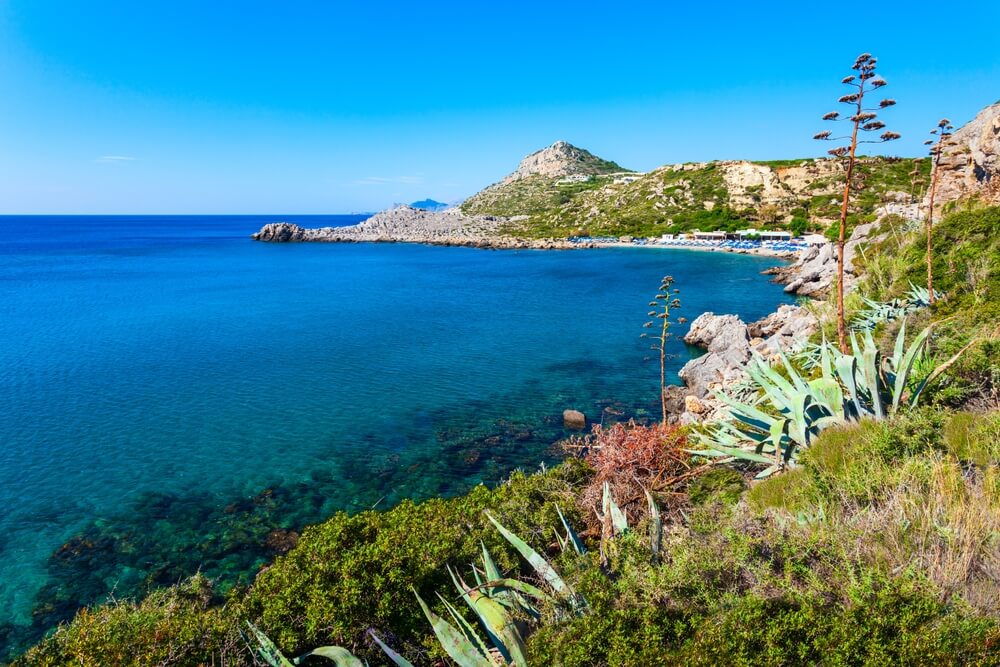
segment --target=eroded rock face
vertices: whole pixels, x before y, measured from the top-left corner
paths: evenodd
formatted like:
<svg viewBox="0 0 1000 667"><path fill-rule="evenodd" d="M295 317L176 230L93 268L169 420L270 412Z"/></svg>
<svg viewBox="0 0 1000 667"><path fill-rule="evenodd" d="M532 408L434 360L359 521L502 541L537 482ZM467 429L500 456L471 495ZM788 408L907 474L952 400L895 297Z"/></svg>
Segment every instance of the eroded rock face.
<svg viewBox="0 0 1000 667"><path fill-rule="evenodd" d="M766 355L779 351L786 351L792 348L800 341L805 340L819 329L819 323L816 317L803 307L784 304L780 306L777 311L758 321L748 325L748 331L751 337L750 345L759 352Z"/></svg>
<svg viewBox="0 0 1000 667"><path fill-rule="evenodd" d="M941 160L941 169L936 201L942 203L969 196L981 197L1000 204L1000 101L981 110L974 119L954 132L952 139L953 146L945 150ZM929 202L925 198L925 207Z"/></svg>
<svg viewBox="0 0 1000 667"><path fill-rule="evenodd" d="M279 222L266 224L261 230L251 236L255 240L269 242L298 242L307 240L306 230L297 225L285 222Z"/></svg>
<svg viewBox="0 0 1000 667"><path fill-rule="evenodd" d="M752 207L761 204L782 205L786 203L789 197L800 196L808 191L814 195L836 192L836 179L830 179L831 186L825 191L816 191L814 184L817 180L842 172L843 168L838 160L809 160L795 166L777 168L745 161L728 161L719 163L724 182L727 188L729 205L736 207Z"/></svg>
<svg viewBox="0 0 1000 667"><path fill-rule="evenodd" d="M736 315L716 315L710 312L705 312L692 322L689 331L683 338L686 343L707 349L710 354L716 354L720 356L727 362L734 365L744 363L749 359L749 338L747 325Z"/></svg>

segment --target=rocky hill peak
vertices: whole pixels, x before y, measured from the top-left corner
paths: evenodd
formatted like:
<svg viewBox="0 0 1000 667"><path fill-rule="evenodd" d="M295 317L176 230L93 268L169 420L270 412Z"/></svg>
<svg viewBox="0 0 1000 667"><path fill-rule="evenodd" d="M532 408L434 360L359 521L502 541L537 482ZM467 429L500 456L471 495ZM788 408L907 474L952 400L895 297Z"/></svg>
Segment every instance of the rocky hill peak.
<svg viewBox="0 0 1000 667"><path fill-rule="evenodd" d="M516 171L506 177L501 183L506 184L536 175L553 178L565 177L572 175L593 175L627 171L614 162L602 159L583 149L577 147L565 141L560 140L545 148L531 154L522 159Z"/></svg>

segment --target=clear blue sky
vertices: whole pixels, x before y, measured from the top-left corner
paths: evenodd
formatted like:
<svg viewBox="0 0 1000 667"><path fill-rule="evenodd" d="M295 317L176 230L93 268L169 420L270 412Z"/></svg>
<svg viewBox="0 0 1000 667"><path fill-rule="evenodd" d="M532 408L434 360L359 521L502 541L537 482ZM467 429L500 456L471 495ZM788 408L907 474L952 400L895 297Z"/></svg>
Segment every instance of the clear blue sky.
<svg viewBox="0 0 1000 667"><path fill-rule="evenodd" d="M1000 97L1000 4L994 0L960 3L870 2L861 23L852 22L850 3L603 2L599 3L257 2L0 0L0 213L327 213L376 210L391 203L428 197L448 201L462 199L512 170L521 156L562 138L635 170L672 162L729 158L769 159L819 155L825 147L810 140L841 93L839 82L859 52L872 51L899 105L883 115L889 127L905 135L891 150L901 155L920 155L926 132L942 115L961 123Z"/></svg>

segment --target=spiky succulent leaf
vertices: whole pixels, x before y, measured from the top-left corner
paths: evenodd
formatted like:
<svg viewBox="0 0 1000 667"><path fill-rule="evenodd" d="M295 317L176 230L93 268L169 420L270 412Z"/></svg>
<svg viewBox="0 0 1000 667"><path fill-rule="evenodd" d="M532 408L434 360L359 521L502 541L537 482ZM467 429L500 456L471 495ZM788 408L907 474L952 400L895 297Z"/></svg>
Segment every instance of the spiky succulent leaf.
<svg viewBox="0 0 1000 667"><path fill-rule="evenodd" d="M520 538L503 526L487 511L486 516L504 537L522 556L532 567L553 589L566 599L572 599L573 592L548 561L535 551Z"/></svg>
<svg viewBox="0 0 1000 667"><path fill-rule="evenodd" d="M893 400L893 411L897 408L900 400L911 380L911 375L914 364L923 350L924 344L930 334L931 328L930 326L919 333L895 367L895 382ZM901 328L899 340L901 340L905 330ZM915 392L918 397L920 392Z"/></svg>
<svg viewBox="0 0 1000 667"><path fill-rule="evenodd" d="M478 634L475 629L453 604L437 593L438 598L466 639L474 646L479 648L481 654L492 660L492 655L489 648L486 643Z"/></svg>
<svg viewBox="0 0 1000 667"><path fill-rule="evenodd" d="M368 633L385 654L388 656L397 667L414 667L411 663L384 643L371 629Z"/></svg>
<svg viewBox="0 0 1000 667"><path fill-rule="evenodd" d="M662 534L663 530L661 514L659 509L652 494L648 488L643 487L647 500L650 519L650 546L653 557L659 558L662 542Z"/></svg>
<svg viewBox="0 0 1000 667"><path fill-rule="evenodd" d="M364 663L345 648L338 646L324 646L312 650L294 659L294 665L301 665L305 659L312 656L323 657L331 661L338 667L365 667Z"/></svg>
<svg viewBox="0 0 1000 667"><path fill-rule="evenodd" d="M556 504L555 506L560 519L566 532L567 537L578 555L583 555L587 552L585 546L577 534L572 528L561 511L561 508Z"/></svg>
<svg viewBox="0 0 1000 667"><path fill-rule="evenodd" d="M526 667L525 648L523 639L512 618L503 606L477 589L471 588L449 567L448 569L457 590L478 618L484 630L508 663L513 662L516 667Z"/></svg>
<svg viewBox="0 0 1000 667"><path fill-rule="evenodd" d="M412 590L442 647L449 656L461 667L494 667L492 661L485 657L481 650L471 643L465 634L454 627L431 610L414 589Z"/></svg>
<svg viewBox="0 0 1000 667"><path fill-rule="evenodd" d="M257 644L256 649L258 653L265 662L272 667L293 667L293 663L287 659L270 639L250 621L245 622Z"/></svg>
<svg viewBox="0 0 1000 667"><path fill-rule="evenodd" d="M615 502L612 496L609 483L605 482L603 488L603 510L606 515L610 515L614 534L617 535L625 533L628 529L628 523L625 514Z"/></svg>

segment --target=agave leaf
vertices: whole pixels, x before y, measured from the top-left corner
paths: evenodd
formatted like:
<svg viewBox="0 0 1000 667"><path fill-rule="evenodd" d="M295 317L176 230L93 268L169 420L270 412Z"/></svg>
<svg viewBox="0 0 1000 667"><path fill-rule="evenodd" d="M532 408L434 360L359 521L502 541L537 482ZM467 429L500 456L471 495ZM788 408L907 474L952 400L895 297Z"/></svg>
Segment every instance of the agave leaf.
<svg viewBox="0 0 1000 667"><path fill-rule="evenodd" d="M507 540L549 585L563 597L570 600L573 596L573 592L552 566L539 554L516 535L503 526L487 512L487 517Z"/></svg>
<svg viewBox="0 0 1000 667"><path fill-rule="evenodd" d="M832 379L824 377L811 380L808 384L814 398L826 408L829 413L840 418L841 420L845 419L843 390L839 383Z"/></svg>
<svg viewBox="0 0 1000 667"><path fill-rule="evenodd" d="M728 447L716 444L713 450L704 450L694 452L702 455L711 456L730 457L767 464L774 463L772 458L760 455L753 452L742 449Z"/></svg>
<svg viewBox="0 0 1000 667"><path fill-rule="evenodd" d="M660 554L662 539L662 520L660 511L651 492L648 488L643 487L647 499L651 525L650 528L650 541L651 551L654 558L658 558Z"/></svg>
<svg viewBox="0 0 1000 667"><path fill-rule="evenodd" d="M789 438L800 446L805 446L809 445L808 436L809 425L807 420L806 411L810 401L810 395L806 392L797 392L793 399L793 403L792 410L789 416L788 433Z"/></svg>
<svg viewBox="0 0 1000 667"><path fill-rule="evenodd" d="M489 624L483 620L475 604L466 591L467 587L464 581L457 577L451 567L445 565L458 593L473 612L479 619L480 623L486 631L486 635L503 656L506 661L510 663L510 654L500 638L493 631ZM465 629L467 623L464 617L455 610L451 615L465 631L466 637L471 636L478 642L487 656L489 651L472 628ZM447 607L450 603L438 594L440 599ZM481 591L476 591L477 595L485 598ZM448 611L452 611L449 607Z"/></svg>
<svg viewBox="0 0 1000 667"><path fill-rule="evenodd" d="M492 661L492 656L489 648L473 627L458 610L455 606L438 593L437 595L439 599L464 636L473 646L478 647L480 653Z"/></svg>
<svg viewBox="0 0 1000 667"><path fill-rule="evenodd" d="M769 431L771 424L775 418L753 406L737 401L731 398L725 393L720 391L714 394L719 400L728 406L733 417L755 428L765 431Z"/></svg>
<svg viewBox="0 0 1000 667"><path fill-rule="evenodd" d="M902 357L899 365L895 368L896 374L892 408L895 411L909 381L913 366L919 354L922 350L923 346L931 331L930 325L922 331L915 339ZM900 335L901 340L904 330L901 328ZM898 339L897 346L901 347ZM916 392L918 396L920 392Z"/></svg>
<svg viewBox="0 0 1000 667"><path fill-rule="evenodd" d="M257 642L256 650L265 662L272 667L293 667L293 663L287 659L270 639L250 621L246 621L246 623Z"/></svg>
<svg viewBox="0 0 1000 667"><path fill-rule="evenodd" d="M324 646L312 650L294 659L294 665L301 665L306 658L313 656L324 657L334 662L337 667L365 667L363 662L345 648L338 646Z"/></svg>
<svg viewBox="0 0 1000 667"><path fill-rule="evenodd" d="M508 588L543 601L553 601L552 597L541 589L525 582L511 578L501 578L496 580L492 580L485 582L484 586Z"/></svg>
<svg viewBox="0 0 1000 667"><path fill-rule="evenodd" d="M555 506L560 519L566 532L568 540L571 542L574 549L578 555L583 555L586 553L586 549L582 541L577 534L572 528L561 511L561 510L557 503Z"/></svg>
<svg viewBox="0 0 1000 667"><path fill-rule="evenodd" d="M836 362L836 366L837 374L846 389L855 408L856 413L859 417L863 415L867 414L868 410L863 407L861 400L860 389L857 383L857 367L858 369L857 357L850 355L845 355L838 358Z"/></svg>
<svg viewBox="0 0 1000 667"><path fill-rule="evenodd" d="M704 449L700 450L694 449L683 449L682 451L693 455L714 458L729 458L733 455L720 451L720 447L713 449Z"/></svg>
<svg viewBox="0 0 1000 667"><path fill-rule="evenodd" d="M849 341L851 345L851 354L856 357L860 358L861 354L861 351L855 332L850 330L849 335Z"/></svg>
<svg viewBox="0 0 1000 667"><path fill-rule="evenodd" d="M414 667L411 663L384 643L375 633L374 631L369 629L368 633L381 649L397 667Z"/></svg>
<svg viewBox="0 0 1000 667"><path fill-rule="evenodd" d="M628 531L628 524L626 516L620 508L615 502L612 496L609 483L605 481L603 489L603 508L606 515L610 513L614 534L618 535Z"/></svg>
<svg viewBox="0 0 1000 667"><path fill-rule="evenodd" d="M491 660L487 659L469 640L463 633L432 611L417 593L415 589L412 589L424 613L431 625L435 635L448 655L461 667L494 667Z"/></svg>
<svg viewBox="0 0 1000 667"><path fill-rule="evenodd" d="M865 345L862 352L861 363L862 374L875 418L881 420L885 417L881 384L879 374L878 361L879 353L870 333L866 332L865 339Z"/></svg>
<svg viewBox="0 0 1000 667"><path fill-rule="evenodd" d="M783 466L777 465L773 465L755 475L755 479L764 479L781 470Z"/></svg>
<svg viewBox="0 0 1000 667"><path fill-rule="evenodd" d="M565 553L569 547L569 543L568 538L564 538L556 528L552 528L553 532L561 553Z"/></svg>
<svg viewBox="0 0 1000 667"><path fill-rule="evenodd" d="M775 454L780 454L783 436L786 435L789 422L788 418L774 422L770 431L770 436ZM792 448L788 446L788 452L786 458L790 457Z"/></svg>
<svg viewBox="0 0 1000 667"><path fill-rule="evenodd" d="M448 568L454 583L465 601L477 616L490 639L503 656L507 663L513 662L516 667L526 667L525 646L520 633L511 617L501 604L485 595L480 590L469 588L461 578Z"/></svg>
<svg viewBox="0 0 1000 667"><path fill-rule="evenodd" d="M787 393L793 389L793 384L787 379L782 376L758 353L753 351L754 361L752 365L756 371L768 377L773 384L777 385L778 388Z"/></svg>
<svg viewBox="0 0 1000 667"><path fill-rule="evenodd" d="M807 382L794 367L789 360L782 349L779 346L777 353L792 383L798 391L808 391Z"/></svg>
<svg viewBox="0 0 1000 667"><path fill-rule="evenodd" d="M753 362L747 366L746 371L753 381L764 390L766 396L777 408L786 408L783 399L793 390L793 386L762 359L758 356L754 357Z"/></svg>
<svg viewBox="0 0 1000 667"><path fill-rule="evenodd" d="M820 364L822 376L827 379L834 379L834 373L830 351L830 347L827 342L824 335L823 341L820 346Z"/></svg>
<svg viewBox="0 0 1000 667"><path fill-rule="evenodd" d="M488 580L493 580L500 579L502 575L497 567L488 550L485 544L481 540L482 554L482 559L485 575Z"/></svg>

